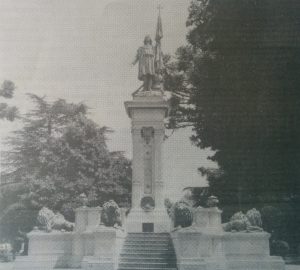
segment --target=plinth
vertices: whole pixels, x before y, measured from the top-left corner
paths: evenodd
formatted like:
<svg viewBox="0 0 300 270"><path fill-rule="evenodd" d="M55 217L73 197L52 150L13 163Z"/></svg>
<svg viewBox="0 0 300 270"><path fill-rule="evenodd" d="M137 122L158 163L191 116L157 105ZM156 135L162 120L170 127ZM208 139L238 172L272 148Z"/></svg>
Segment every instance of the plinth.
<svg viewBox="0 0 300 270"><path fill-rule="evenodd" d="M132 207L126 221L127 232L169 232L171 223L164 205L164 183L162 177L162 150L165 133L164 120L168 115L169 109L169 105L165 100L161 91L144 91L134 94L132 101L124 102L128 116L131 118L133 154L132 167L133 171L132 190Z"/></svg>

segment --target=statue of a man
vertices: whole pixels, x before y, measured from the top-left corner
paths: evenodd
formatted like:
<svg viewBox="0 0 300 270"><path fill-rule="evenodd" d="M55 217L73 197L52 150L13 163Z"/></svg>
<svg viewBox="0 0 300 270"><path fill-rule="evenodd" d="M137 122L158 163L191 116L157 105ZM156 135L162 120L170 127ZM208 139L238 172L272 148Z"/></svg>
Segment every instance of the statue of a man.
<svg viewBox="0 0 300 270"><path fill-rule="evenodd" d="M155 49L152 44L152 40L150 36L148 35L147 35L144 40L144 46L140 47L137 52L136 58L132 64L134 65L138 62L139 62L139 66L138 79L144 82L144 90L149 92L152 88L153 82L155 75L155 67L154 63L155 59Z"/></svg>

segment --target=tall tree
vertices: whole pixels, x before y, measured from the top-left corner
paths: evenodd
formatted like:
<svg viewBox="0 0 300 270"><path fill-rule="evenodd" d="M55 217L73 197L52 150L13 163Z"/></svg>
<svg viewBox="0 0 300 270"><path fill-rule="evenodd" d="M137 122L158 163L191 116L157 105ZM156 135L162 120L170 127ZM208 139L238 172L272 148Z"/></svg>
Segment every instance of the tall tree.
<svg viewBox="0 0 300 270"><path fill-rule="evenodd" d="M87 117L88 110L84 104L73 104L61 99L51 103L36 95L29 95L36 107L23 118L24 124L23 128L14 132L13 136L8 139L11 149L6 154L6 159L4 165L7 169L6 176L12 181L19 184L13 191L3 193L2 203L9 208L2 209L3 216L1 220L7 224L7 217L13 218L18 217L17 210L23 209L25 213L29 211L34 216L37 210L44 206L60 211L70 220L74 219L74 208L79 205L79 195L84 192L88 197L90 206L100 205L109 199L113 199L118 203L129 203L131 170L130 161L124 157L121 152L110 152L106 144L107 136L111 131L108 127L100 127ZM17 203L14 207L11 203Z"/></svg>
<svg viewBox="0 0 300 270"><path fill-rule="evenodd" d="M287 223L295 237L296 227L300 225L300 220L291 216L299 210L300 200L300 189L299 185L300 171L300 94L299 90L300 52L299 27L300 17L300 6L297 0L195 0L191 2L187 24L189 31L187 38L188 45L177 50L176 60L167 64L165 87L174 93L172 99L173 111L168 127L173 128L189 125L193 127L192 141L199 147L204 148L209 147L216 151L210 158L218 163L220 169L212 171L205 168L200 169L208 178L211 192L220 197L220 201L225 209L225 218L240 208L260 207L266 204L288 206L290 213Z"/></svg>

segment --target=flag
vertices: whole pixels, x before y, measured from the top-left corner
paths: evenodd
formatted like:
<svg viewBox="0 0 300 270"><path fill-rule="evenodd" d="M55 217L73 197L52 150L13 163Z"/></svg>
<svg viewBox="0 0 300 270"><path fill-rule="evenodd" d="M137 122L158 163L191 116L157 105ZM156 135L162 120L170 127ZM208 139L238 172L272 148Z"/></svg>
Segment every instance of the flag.
<svg viewBox="0 0 300 270"><path fill-rule="evenodd" d="M161 38L162 39L163 36L162 23L161 17L159 12L158 18L156 32L156 36L155 38L156 42L160 42Z"/></svg>
<svg viewBox="0 0 300 270"><path fill-rule="evenodd" d="M161 17L159 12L158 18L156 31L155 42L156 40L155 53L155 65L156 73L157 71L159 74L163 67L163 56L161 48L161 40L163 37L162 22Z"/></svg>

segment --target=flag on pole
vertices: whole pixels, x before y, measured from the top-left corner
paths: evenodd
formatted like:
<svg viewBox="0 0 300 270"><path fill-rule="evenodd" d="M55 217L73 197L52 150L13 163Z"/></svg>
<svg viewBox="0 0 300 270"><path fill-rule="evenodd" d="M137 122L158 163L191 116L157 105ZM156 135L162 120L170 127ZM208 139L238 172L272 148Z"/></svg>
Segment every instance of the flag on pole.
<svg viewBox="0 0 300 270"><path fill-rule="evenodd" d="M161 40L163 37L162 22L161 18L160 13L161 6L159 6L159 12L157 24L155 40L156 41L155 52L155 66L157 74L158 72L159 74L163 67L163 56L161 48Z"/></svg>
<svg viewBox="0 0 300 270"><path fill-rule="evenodd" d="M156 42L160 42L160 40L161 40L163 36L162 24L161 15L160 17L160 12L159 12L156 31L156 36L155 38Z"/></svg>

